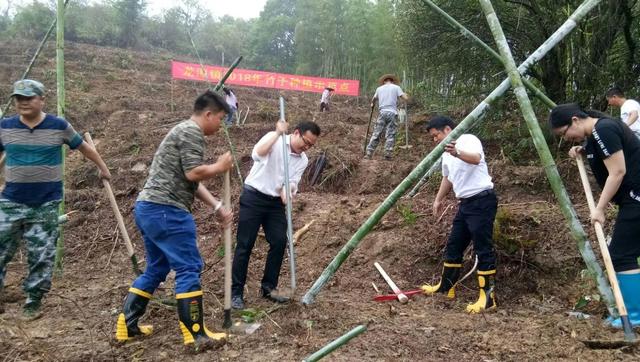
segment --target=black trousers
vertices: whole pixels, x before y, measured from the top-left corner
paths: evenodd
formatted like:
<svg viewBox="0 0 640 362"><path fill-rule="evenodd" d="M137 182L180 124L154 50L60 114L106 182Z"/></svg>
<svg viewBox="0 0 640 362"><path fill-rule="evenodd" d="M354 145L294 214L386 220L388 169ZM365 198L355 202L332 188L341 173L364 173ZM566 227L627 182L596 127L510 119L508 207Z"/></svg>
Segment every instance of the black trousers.
<svg viewBox="0 0 640 362"><path fill-rule="evenodd" d="M609 245L609 250L613 265L616 272L621 272L640 268L640 202L626 197L619 205L619 211L616 220L610 244Z"/></svg>
<svg viewBox="0 0 640 362"><path fill-rule="evenodd" d="M446 248L445 255L445 262L458 264L462 262L464 251L473 239L474 250L478 258L478 271L485 271L494 270L496 267L496 257L493 242L493 226L497 210L497 198L494 191L484 192L483 196L474 196L467 199L461 199L458 210L454 219L451 231Z"/></svg>
<svg viewBox="0 0 640 362"><path fill-rule="evenodd" d="M285 204L284 206L280 198L269 196L249 187L245 186L240 198L239 219L237 233L237 242L234 255L232 269L232 295L243 295L244 286L246 282L247 271L250 258L260 226L263 228L269 246L264 273L261 283L262 289L270 291L277 287L281 267L287 240L286 233L287 225Z"/></svg>

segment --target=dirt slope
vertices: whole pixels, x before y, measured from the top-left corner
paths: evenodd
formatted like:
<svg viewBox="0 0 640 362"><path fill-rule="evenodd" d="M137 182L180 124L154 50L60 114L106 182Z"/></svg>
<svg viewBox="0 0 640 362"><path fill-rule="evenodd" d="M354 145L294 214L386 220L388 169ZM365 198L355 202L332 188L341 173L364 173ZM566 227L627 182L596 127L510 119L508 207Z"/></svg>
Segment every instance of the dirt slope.
<svg viewBox="0 0 640 362"><path fill-rule="evenodd" d="M401 287L409 290L437 277L441 267L441 256L455 208L455 200L440 222L429 211L439 180L432 180L417 198L401 200L363 241L309 308L296 303L279 308L258 297L259 283L266 253L266 241L259 239L250 264L247 305L270 313L259 320L263 327L250 336L233 336L224 348L197 356L194 360L298 361L358 324L368 324L368 331L331 355L330 361L414 360L445 361L532 360L638 360L640 353L632 349L609 351L587 349L576 338L623 338L599 325L605 307L595 302L582 309L595 315L586 321L567 316L580 297L595 293L591 282L581 277L583 265L539 166L515 166L501 155L501 146L487 141L487 154L501 204L497 238L499 261L497 290L500 308L497 312L471 316L462 313L466 304L476 299L476 282L472 277L463 282L455 302L416 295L408 305L371 302L374 292L371 282L388 291L372 264L378 260ZM24 298L21 288L27 261L21 250L9 266L3 299L8 311L0 316L0 349L3 360L63 361L108 360L167 361L184 359L174 308L158 303L151 304L145 319L156 327L151 337L123 345L114 341L115 320L133 275L112 214L93 166L73 152L67 160L66 209L80 211L65 227L65 267L44 304L45 317L28 323L18 318ZM67 117L79 132L91 132L113 174L113 187L139 258L145 253L133 221L132 206L142 186L156 147L173 124L189 116L192 103L205 84L170 80L169 54L140 53L68 43L66 51ZM317 146L308 153L312 163L325 150L329 161L319 185L302 184L302 195L294 204L294 230L315 219L315 224L297 246L298 298L308 289L336 253L386 197L434 145L416 123L410 127L411 150L398 149L393 161L360 159L368 118L368 100L335 96L333 111L327 114L316 114L318 95L284 92L289 120L315 119L324 131ZM206 264L203 274L208 326L218 330L222 320L223 280L220 231L209 212L198 203L195 208L201 251ZM251 165L250 154L253 144L276 124L278 92L258 89L237 88L241 109L252 109L245 125L230 130L245 177ZM0 46L0 97L8 94L11 82L22 74L36 44L4 41ZM51 42L31 75L51 88L55 88L55 50ZM228 148L222 135L209 139L207 157L212 161ZM570 163L561 160L561 172L568 180L577 203L581 193ZM172 298L173 284L171 277L155 296ZM232 200L237 203L240 187L232 173ZM221 189L221 179L206 183L217 195ZM49 91L48 110L55 113L55 92ZM288 286L288 268L284 266L280 284Z"/></svg>

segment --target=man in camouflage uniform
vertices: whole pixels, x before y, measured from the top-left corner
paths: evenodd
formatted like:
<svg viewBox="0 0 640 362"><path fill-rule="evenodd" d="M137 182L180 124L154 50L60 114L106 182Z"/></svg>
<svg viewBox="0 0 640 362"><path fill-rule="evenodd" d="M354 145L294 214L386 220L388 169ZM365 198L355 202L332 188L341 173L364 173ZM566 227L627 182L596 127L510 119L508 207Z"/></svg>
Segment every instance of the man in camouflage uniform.
<svg viewBox="0 0 640 362"><path fill-rule="evenodd" d="M377 88L372 100L371 106L372 110L377 99L378 103L379 115L376 121L372 135L366 149L365 158L370 159L380 140L382 134L386 128L384 158L391 161L398 126L397 121L397 106L398 98L402 98L406 101L408 97L398 85L399 81L395 75L390 74L386 74L381 77L379 81L381 85Z"/></svg>
<svg viewBox="0 0 640 362"><path fill-rule="evenodd" d="M25 240L27 250L28 274L22 285L28 296L23 311L26 318L34 318L38 316L43 296L50 290L58 229L58 209L63 193L62 145L66 144L72 149L77 149L99 167L101 177L107 179L111 177L106 165L94 148L87 144L67 121L50 114L43 113L45 88L37 81L25 79L15 83L12 95L18 115L3 119L0 123L0 152L5 152L5 187L0 197L0 290L2 290L7 267L17 249L21 239Z"/></svg>
<svg viewBox="0 0 640 362"><path fill-rule="evenodd" d="M203 264L197 245L196 226L190 210L196 196L210 207L224 228L229 226L232 220L231 210L222 207L222 203L214 197L201 182L220 175L232 167L232 159L229 152L219 157L215 164L204 164L205 136L214 135L219 129L223 118L230 109L224 99L209 90L196 99L192 116L171 129L160 145L154 156L147 181L135 204L135 221L143 237L146 253L146 270L133 283L125 299L123 309L117 321L116 340L127 341L134 337L151 334L151 326L138 325L139 318L144 314L147 304L158 285L164 280L172 268L176 274L176 294L179 323L185 345L192 346L198 352L219 344L225 338L223 333L212 333L204 326L203 293L200 282L200 274Z"/></svg>

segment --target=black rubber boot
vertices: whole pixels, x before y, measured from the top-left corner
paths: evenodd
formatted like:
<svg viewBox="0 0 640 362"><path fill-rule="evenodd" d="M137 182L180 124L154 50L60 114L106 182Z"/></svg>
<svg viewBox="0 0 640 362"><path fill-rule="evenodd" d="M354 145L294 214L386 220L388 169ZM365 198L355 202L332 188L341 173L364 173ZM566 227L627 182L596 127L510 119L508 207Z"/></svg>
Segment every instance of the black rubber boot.
<svg viewBox="0 0 640 362"><path fill-rule="evenodd" d="M455 298L455 286L460 276L462 264L449 263L445 262L443 268L442 276L440 282L435 285L425 285L421 286L422 291L427 295L431 295L437 293L445 294L449 298Z"/></svg>
<svg viewBox="0 0 640 362"><path fill-rule="evenodd" d="M116 340L123 342L138 336L151 335L153 328L151 325L138 325L139 318L143 316L149 301L152 295L144 291L134 288L130 288L124 302L123 311L118 318L116 332Z"/></svg>
<svg viewBox="0 0 640 362"><path fill-rule="evenodd" d="M180 328L182 332L185 346L192 345L196 353L209 349L219 347L226 343L226 333L214 333L208 330L204 325L204 314L203 309L202 290L185 293L180 293L176 295Z"/></svg>
<svg viewBox="0 0 640 362"><path fill-rule="evenodd" d="M494 291L495 287L495 277L496 269L486 271L478 271L478 278L480 290L479 291L479 299L475 303L467 305L466 311L472 314L479 313L486 310L491 310L497 308Z"/></svg>

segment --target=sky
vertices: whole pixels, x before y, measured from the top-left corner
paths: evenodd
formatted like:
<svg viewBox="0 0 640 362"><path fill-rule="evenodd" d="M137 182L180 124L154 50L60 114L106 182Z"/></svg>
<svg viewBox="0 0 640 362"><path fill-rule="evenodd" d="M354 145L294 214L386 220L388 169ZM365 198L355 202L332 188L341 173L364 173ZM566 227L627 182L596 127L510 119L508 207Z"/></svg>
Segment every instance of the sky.
<svg viewBox="0 0 640 362"><path fill-rule="evenodd" d="M213 16L218 17L225 15L229 15L238 18L250 19L258 17L267 0L200 0L200 4L211 12ZM160 14L164 10L177 5L182 1L179 0L147 0L147 10L150 15L155 15Z"/></svg>

